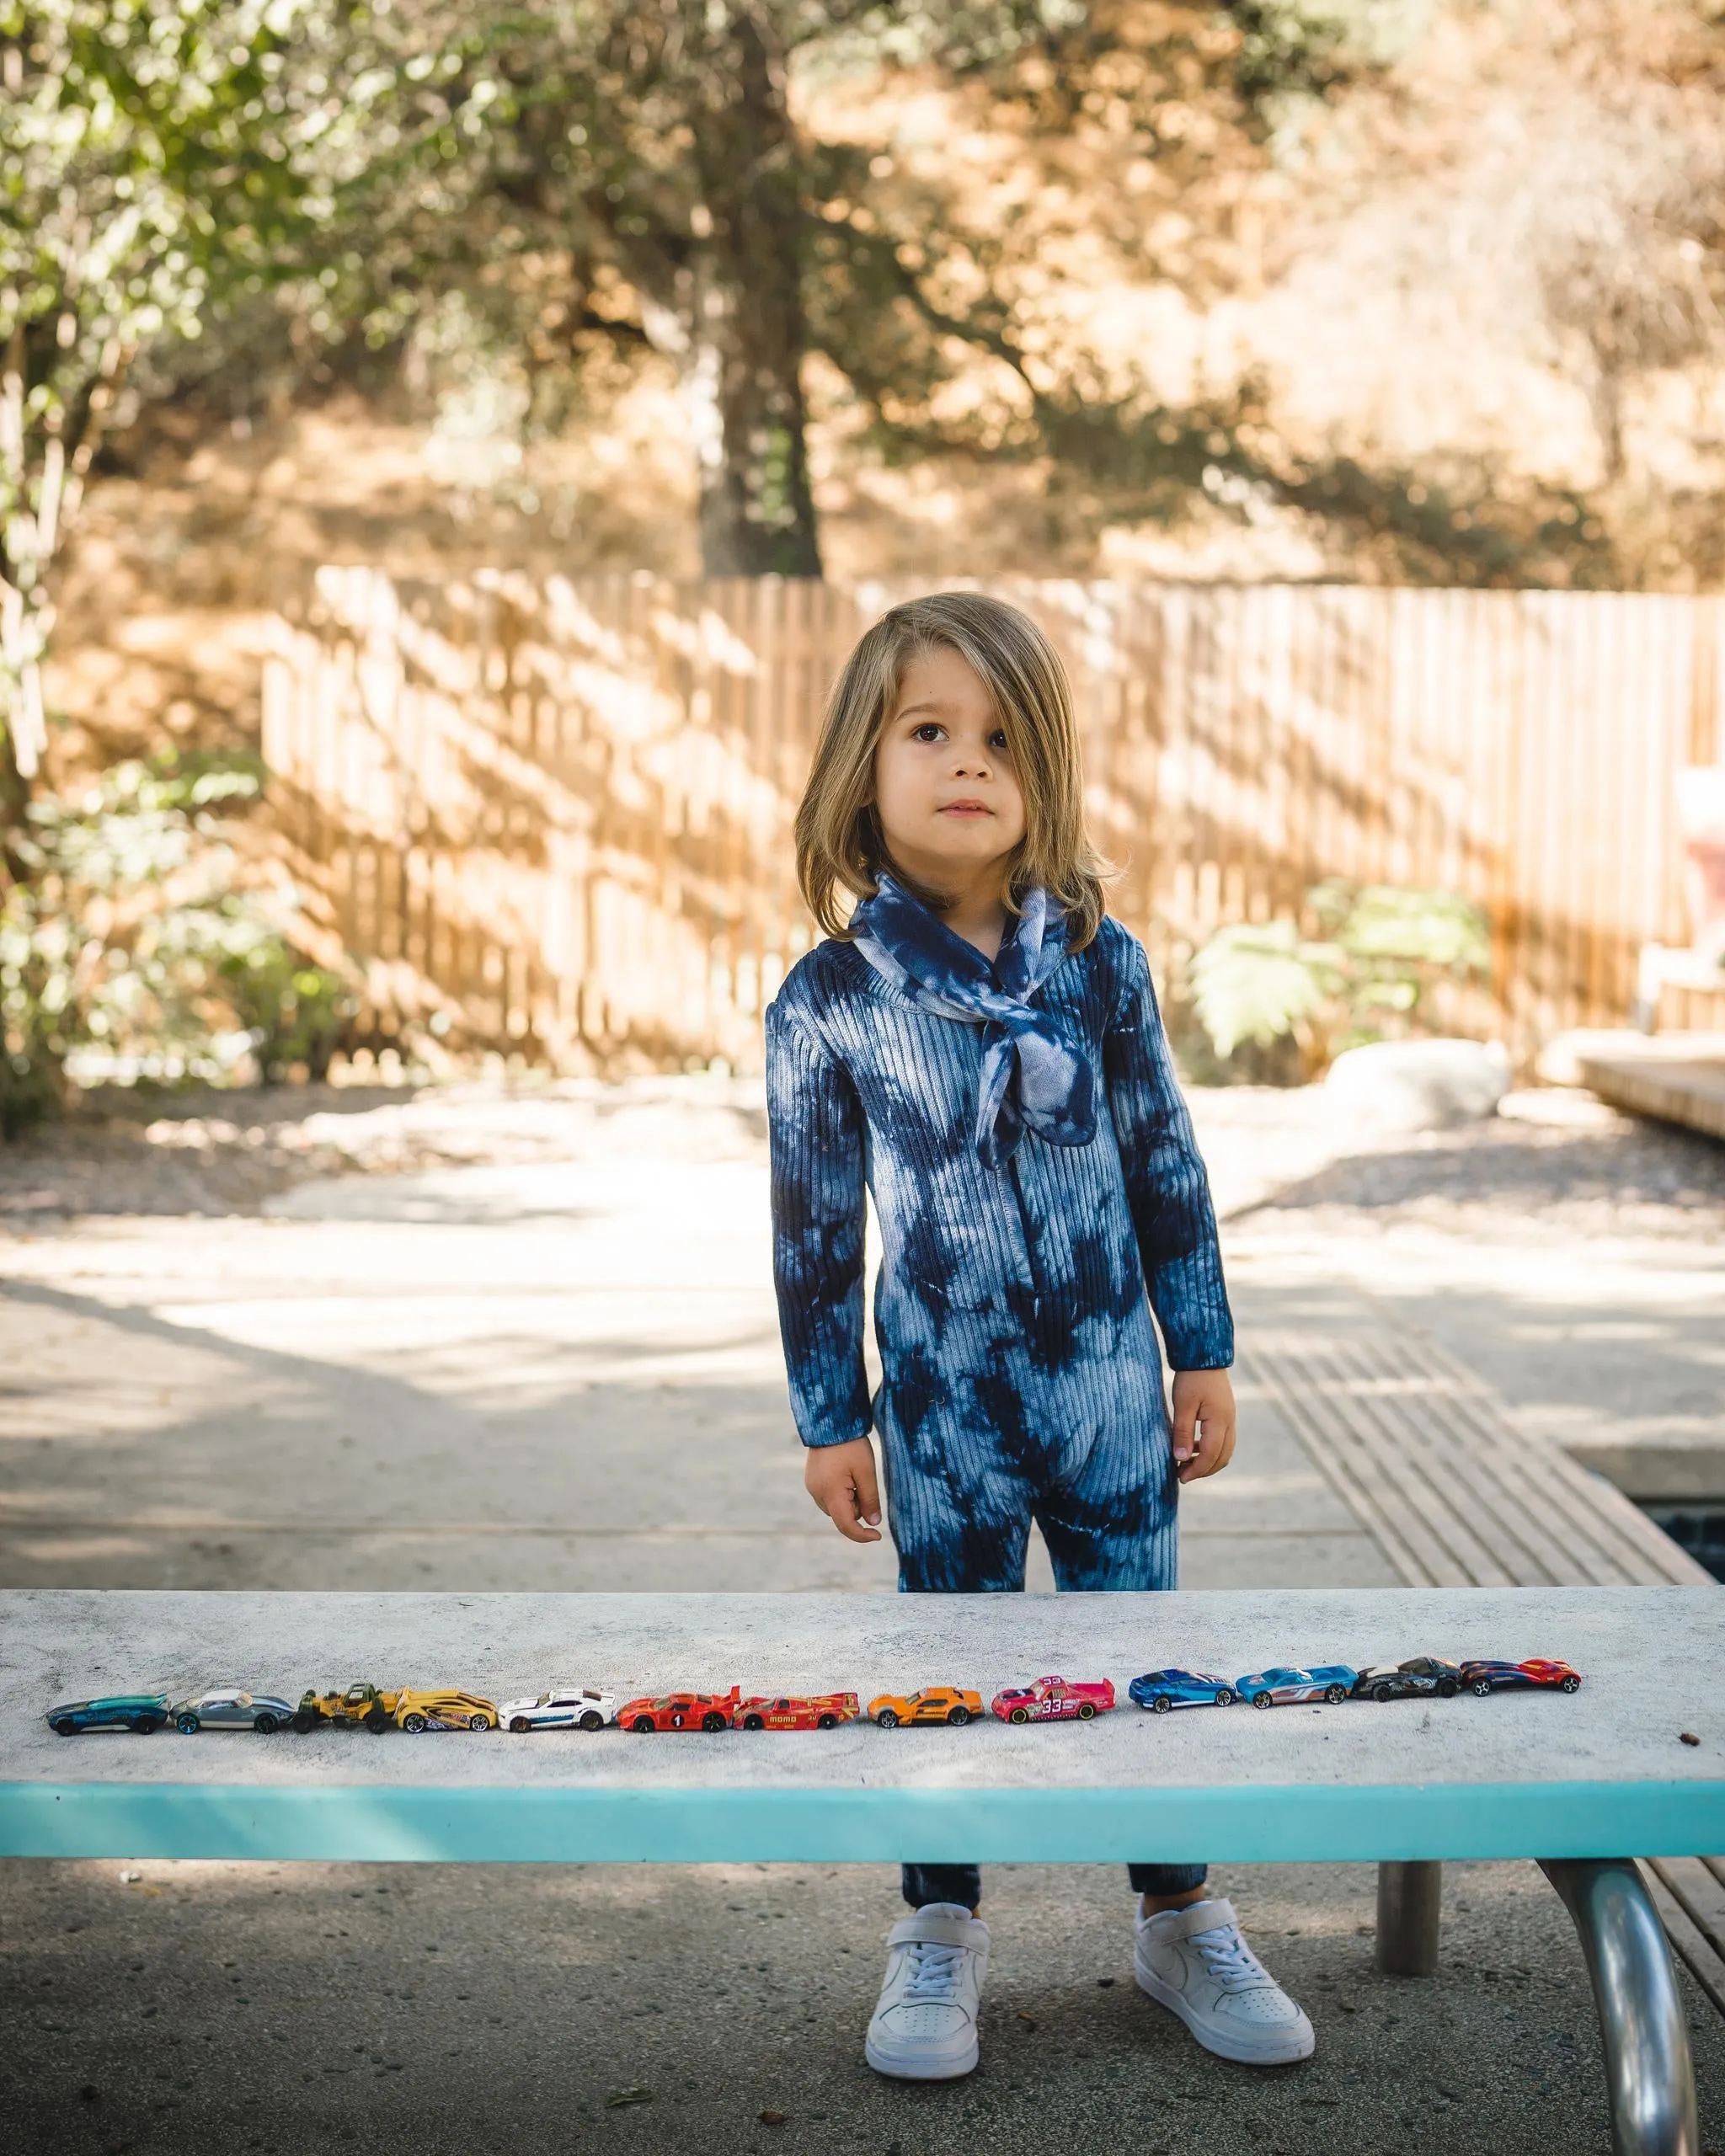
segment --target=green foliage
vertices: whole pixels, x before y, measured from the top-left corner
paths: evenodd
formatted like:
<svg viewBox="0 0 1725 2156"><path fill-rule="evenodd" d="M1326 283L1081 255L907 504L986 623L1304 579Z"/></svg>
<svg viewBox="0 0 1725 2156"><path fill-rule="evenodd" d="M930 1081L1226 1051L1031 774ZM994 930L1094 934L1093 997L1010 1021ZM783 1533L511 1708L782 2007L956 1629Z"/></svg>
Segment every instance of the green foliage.
<svg viewBox="0 0 1725 2156"><path fill-rule="evenodd" d="M118 764L74 799L46 793L33 803L15 845L27 871L0 902L0 1134L12 1138L65 1097L68 1069L171 1081L186 1076L219 1082L250 1065L271 1078L301 1063L321 1073L352 1007L340 978L298 956L284 925L237 881L238 861L220 826L219 814L258 798L263 774L254 759L168 753L154 760Z"/></svg>
<svg viewBox="0 0 1725 2156"><path fill-rule="evenodd" d="M334 208L334 179L350 160L349 109L325 109L325 83L313 94L307 69L287 62L307 48L323 0L0 0L0 768L14 810L40 766L47 740L40 669L53 627L49 574L77 510L85 478L141 350L200 336L210 309L228 294L306 271Z"/></svg>
<svg viewBox="0 0 1725 2156"><path fill-rule="evenodd" d="M1307 937L1293 920L1229 926L1216 931L1194 954L1188 975L1194 1008L1218 1057L1226 1059L1244 1042L1267 1048L1290 1037L1297 1043L1310 1075L1317 1075L1342 1049L1416 1027L1422 1000L1436 981L1484 977L1490 967L1489 937L1482 916L1471 904L1446 891L1354 884L1332 878L1308 893L1308 909L1319 935Z"/></svg>
<svg viewBox="0 0 1725 2156"><path fill-rule="evenodd" d="M1279 921L1263 925L1239 924L1220 928L1193 957L1189 982L1198 1017L1218 1056L1226 1059L1245 1040L1263 1047L1308 1025L1340 982L1334 963L1320 963L1318 953L1334 948L1306 942L1293 921Z"/></svg>
<svg viewBox="0 0 1725 2156"><path fill-rule="evenodd" d="M301 1069L311 1081L322 1081L353 1014L354 999L340 975L310 963L267 923L235 917L216 970L221 990L250 1044L258 1071L267 1082L279 1082Z"/></svg>

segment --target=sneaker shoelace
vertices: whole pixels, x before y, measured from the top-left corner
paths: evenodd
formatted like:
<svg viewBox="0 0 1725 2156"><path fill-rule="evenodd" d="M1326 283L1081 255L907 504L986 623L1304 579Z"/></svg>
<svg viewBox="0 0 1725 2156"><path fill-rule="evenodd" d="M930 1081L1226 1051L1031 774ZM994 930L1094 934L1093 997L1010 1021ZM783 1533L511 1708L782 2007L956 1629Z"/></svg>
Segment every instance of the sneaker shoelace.
<svg viewBox="0 0 1725 2156"><path fill-rule="evenodd" d="M911 1977L903 1996L905 2003L952 2002L959 1988L959 1973L965 1950L931 1942L913 1942L910 1946Z"/></svg>
<svg viewBox="0 0 1725 2156"><path fill-rule="evenodd" d="M1270 1979L1237 1929L1229 1926L1192 1935L1191 1943L1199 1950L1210 1972L1230 1991L1269 1984Z"/></svg>

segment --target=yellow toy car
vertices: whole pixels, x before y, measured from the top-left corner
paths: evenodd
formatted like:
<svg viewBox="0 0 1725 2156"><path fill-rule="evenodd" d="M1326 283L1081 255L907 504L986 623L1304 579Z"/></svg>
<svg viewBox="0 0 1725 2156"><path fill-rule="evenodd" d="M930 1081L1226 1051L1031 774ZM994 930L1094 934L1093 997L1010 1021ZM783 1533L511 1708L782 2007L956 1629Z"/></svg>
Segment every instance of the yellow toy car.
<svg viewBox="0 0 1725 2156"><path fill-rule="evenodd" d="M314 1689L306 1691L293 1717L293 1727L306 1734L323 1727L364 1727L375 1733L382 1733L390 1728L401 1694L396 1690L382 1689L363 1681L350 1685L345 1692L333 1691L320 1694Z"/></svg>
<svg viewBox="0 0 1725 2156"><path fill-rule="evenodd" d="M883 1729L914 1725L947 1724L956 1726L967 1725L983 1713L983 1704L979 1692L943 1686L925 1688L908 1696L882 1695L871 1701L867 1710L869 1718Z"/></svg>
<svg viewBox="0 0 1725 2156"><path fill-rule="evenodd" d="M430 1730L493 1730L499 1726L499 1712L494 1702L459 1689L409 1689L402 1691L395 1711L396 1724L405 1732L417 1734Z"/></svg>

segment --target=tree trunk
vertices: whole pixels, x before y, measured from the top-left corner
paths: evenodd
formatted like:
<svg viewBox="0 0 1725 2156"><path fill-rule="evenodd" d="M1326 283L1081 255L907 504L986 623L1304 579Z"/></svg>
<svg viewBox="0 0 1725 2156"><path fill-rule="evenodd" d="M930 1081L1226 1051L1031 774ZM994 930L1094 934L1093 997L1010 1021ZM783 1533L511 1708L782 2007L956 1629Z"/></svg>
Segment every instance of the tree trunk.
<svg viewBox="0 0 1725 2156"><path fill-rule="evenodd" d="M700 526L703 570L708 576L821 575L814 508L809 485L800 369L807 337L802 293L803 199L799 147L787 104L784 59L759 13L737 11L724 28L722 63L713 70L718 106L697 146L705 199L694 225L697 251L690 272L685 374L700 464Z"/></svg>

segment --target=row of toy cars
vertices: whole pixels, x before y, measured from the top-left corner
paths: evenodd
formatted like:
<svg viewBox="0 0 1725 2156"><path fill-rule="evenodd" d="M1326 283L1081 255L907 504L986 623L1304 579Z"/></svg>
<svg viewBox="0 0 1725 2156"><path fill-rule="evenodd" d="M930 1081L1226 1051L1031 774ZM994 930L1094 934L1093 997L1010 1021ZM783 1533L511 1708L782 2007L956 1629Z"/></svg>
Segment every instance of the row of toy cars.
<svg viewBox="0 0 1725 2156"><path fill-rule="evenodd" d="M1493 1659L1450 1660L1421 1656L1395 1665L1371 1665L1361 1671L1343 1664L1274 1668L1233 1680L1175 1668L1150 1673L1132 1680L1129 1694L1138 1705L1156 1712L1207 1705L1226 1706L1243 1700L1263 1710L1280 1704L1341 1703L1350 1699L1368 1699L1381 1704L1413 1696L1454 1697L1465 1688L1481 1698L1506 1689L1556 1689L1572 1694L1582 1683L1579 1674L1562 1661L1534 1658L1517 1663Z"/></svg>
<svg viewBox="0 0 1725 2156"><path fill-rule="evenodd" d="M459 1689L388 1689L359 1682L343 1691L307 1689L296 1708L280 1698L232 1689L205 1691L176 1701L169 1693L124 1694L55 1706L45 1718L60 1735L118 1729L148 1734L171 1723L187 1736L206 1729L245 1729L268 1735L281 1729L364 1728L379 1735L394 1727L405 1732L576 1729L593 1733L614 1724L633 1732L826 1730L866 1717L880 1727L968 1725L984 1713L980 1694L958 1687L931 1686L906 1695L882 1694L862 1709L857 1693L743 1697L738 1685L722 1694L684 1691L617 1701L610 1691L568 1685L499 1705ZM1564 1662L1535 1658L1519 1662L1420 1657L1394 1665L1277 1668L1232 1680L1177 1668L1151 1672L1132 1680L1128 1691L1136 1705L1152 1711L1247 1701L1260 1710L1283 1704L1454 1695L1465 1688L1481 1696L1509 1689L1578 1689L1580 1675ZM994 1716L1012 1724L1093 1718L1117 1704L1114 1684L1047 1676L1027 1686L1004 1688L989 1703Z"/></svg>

